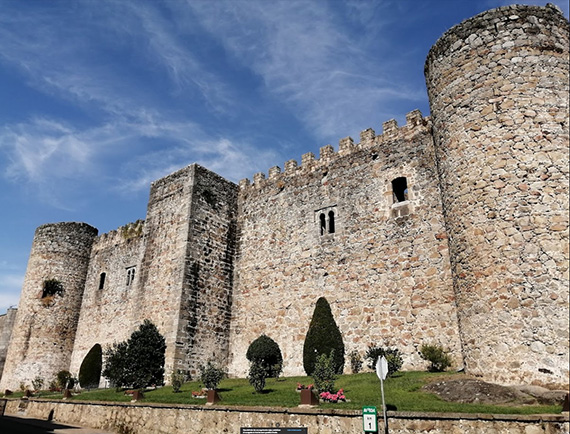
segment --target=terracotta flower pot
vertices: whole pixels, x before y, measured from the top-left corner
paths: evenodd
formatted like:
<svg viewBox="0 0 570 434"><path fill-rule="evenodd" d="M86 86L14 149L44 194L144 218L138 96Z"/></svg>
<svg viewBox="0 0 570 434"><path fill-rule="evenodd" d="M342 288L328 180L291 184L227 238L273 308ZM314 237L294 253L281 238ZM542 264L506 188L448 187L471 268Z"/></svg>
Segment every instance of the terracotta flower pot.
<svg viewBox="0 0 570 434"><path fill-rule="evenodd" d="M306 405L315 406L319 405L319 401L318 399L313 392L312 389L302 389L301 392L301 405Z"/></svg>
<svg viewBox="0 0 570 434"><path fill-rule="evenodd" d="M216 389L213 390L211 389L207 391L207 405L212 405L220 401L221 399Z"/></svg>

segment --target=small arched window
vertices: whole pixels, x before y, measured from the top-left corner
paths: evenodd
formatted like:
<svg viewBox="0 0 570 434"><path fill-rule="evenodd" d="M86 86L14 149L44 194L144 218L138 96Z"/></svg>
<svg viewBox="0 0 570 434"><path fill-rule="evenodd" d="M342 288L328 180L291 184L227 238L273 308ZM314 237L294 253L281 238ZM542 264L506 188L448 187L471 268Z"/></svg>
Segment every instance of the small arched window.
<svg viewBox="0 0 570 434"><path fill-rule="evenodd" d="M329 221L328 230L329 233L335 233L335 220L334 211L330 210L332 211L329 211L328 216Z"/></svg>
<svg viewBox="0 0 570 434"><path fill-rule="evenodd" d="M394 203L403 202L408 200L408 192L407 179L404 177L398 177L392 181L392 187L393 197Z"/></svg>
<svg viewBox="0 0 570 434"><path fill-rule="evenodd" d="M314 217L314 221L318 227L319 234L326 240L332 239L335 237L329 237L328 235L337 233L338 219L338 212L337 205L332 205L321 209L315 210Z"/></svg>
<svg viewBox="0 0 570 434"><path fill-rule="evenodd" d="M323 235L325 234L326 230L326 218L324 213L321 213L319 217L320 221L320 234Z"/></svg>
<svg viewBox="0 0 570 434"><path fill-rule="evenodd" d="M100 278L99 285L98 289L100 290L104 289L104 286L106 277L106 273L104 272L100 274Z"/></svg>

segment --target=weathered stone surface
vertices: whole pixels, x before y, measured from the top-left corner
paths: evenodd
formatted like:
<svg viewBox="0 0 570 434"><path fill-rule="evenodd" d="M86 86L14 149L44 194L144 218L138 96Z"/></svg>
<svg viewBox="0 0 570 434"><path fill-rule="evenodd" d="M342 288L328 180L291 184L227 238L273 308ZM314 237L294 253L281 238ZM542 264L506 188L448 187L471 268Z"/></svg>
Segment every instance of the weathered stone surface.
<svg viewBox="0 0 570 434"><path fill-rule="evenodd" d="M426 62L426 72L445 218L450 237L450 254L467 371L501 383L533 383L563 386L568 384L568 248L568 188L569 131L568 74L568 21L553 7L520 7L512 6L489 11L464 22L448 31L433 47ZM507 344L509 354L499 355L495 350L498 344ZM505 369L505 365L515 361L521 363L518 370ZM549 345L557 348L555 355L548 352Z"/></svg>
<svg viewBox="0 0 570 434"><path fill-rule="evenodd" d="M24 412L25 416L45 420L53 410L53 421L80 425L115 432L129 432L135 434L183 434L190 433L213 434L238 432L240 427L308 427L310 434L339 434L362 432L362 412L358 410L333 410L290 408L260 408L212 406L193 406L146 404L111 404L31 400ZM570 427L568 416L554 415L539 415L533 416L513 415L455 414L409 412L388 412L389 433L405 434L420 433L441 434L458 433L561 434L567 433ZM19 414L18 400L8 400L6 414ZM379 431L383 433L383 419L380 413L378 423Z"/></svg>
<svg viewBox="0 0 570 434"><path fill-rule="evenodd" d="M482 13L450 29L430 50L425 69L432 116L424 118L419 111L410 112L401 128L393 119L384 123L382 135L369 128L360 133L360 144L348 137L340 140L338 153L329 145L322 147L318 158L311 152L285 163L283 171L276 166L236 185L199 166L189 166L152 183L146 219L97 237L96 229L81 223L59 223L38 227L8 351L0 389L14 389L40 375L48 382L60 368L77 372L85 355L96 344L104 346L127 338L145 318L154 322L167 340L166 374L181 368L195 374L198 365L212 359L229 370L231 376L247 373L246 349L263 332L278 342L283 353L285 375L302 374L302 346L316 299L327 297L348 351L364 352L368 344L397 346L404 355L404 369L425 369L417 349L423 343L438 343L450 348L456 367L495 383L567 387L569 379L569 273L568 206L569 172L568 22L555 7L509 6ZM66 292L49 300L41 300L42 281L59 278ZM8 321L0 320L0 333L5 334Z"/></svg>
<svg viewBox="0 0 570 434"><path fill-rule="evenodd" d="M9 308L6 313L7 314L0 315L0 379L1 377L5 362L11 335L15 320L16 316L17 309L13 308Z"/></svg>

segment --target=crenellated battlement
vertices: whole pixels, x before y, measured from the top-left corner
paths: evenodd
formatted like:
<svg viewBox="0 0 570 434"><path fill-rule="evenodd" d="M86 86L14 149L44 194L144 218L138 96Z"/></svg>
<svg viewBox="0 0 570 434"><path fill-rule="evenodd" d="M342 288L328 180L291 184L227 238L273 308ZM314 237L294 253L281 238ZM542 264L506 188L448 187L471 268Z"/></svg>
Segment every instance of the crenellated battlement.
<svg viewBox="0 0 570 434"><path fill-rule="evenodd" d="M97 238L98 242L111 243L120 243L130 239L142 237L145 223L145 220L140 219L135 221L119 227L119 228L111 230L109 232L100 234Z"/></svg>
<svg viewBox="0 0 570 434"><path fill-rule="evenodd" d="M260 188L270 181L275 181L284 177L288 177L310 173L330 164L339 158L343 158L356 152L378 145L387 145L394 142L404 140L411 140L415 136L426 131L430 126L430 117L424 117L419 110L413 110L406 115L406 124L399 127L395 118L382 123L382 133L377 136L373 128L369 128L360 132L360 143L355 143L352 137L346 137L339 140L338 151L330 144L320 147L318 159L311 151L302 155L300 166L294 158L284 163L284 172L278 165L270 168L267 175L261 171L253 175L253 183L247 178L241 180L239 184L241 192L251 188Z"/></svg>

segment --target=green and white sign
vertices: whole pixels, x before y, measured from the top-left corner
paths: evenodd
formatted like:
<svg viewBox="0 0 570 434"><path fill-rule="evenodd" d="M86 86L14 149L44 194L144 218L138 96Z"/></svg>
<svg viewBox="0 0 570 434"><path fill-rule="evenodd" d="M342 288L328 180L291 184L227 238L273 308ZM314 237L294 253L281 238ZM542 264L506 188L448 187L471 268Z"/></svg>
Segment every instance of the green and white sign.
<svg viewBox="0 0 570 434"><path fill-rule="evenodd" d="M371 406L367 407L363 407L363 428L364 432L369 433L374 433L378 431L377 418L377 412L376 407Z"/></svg>

